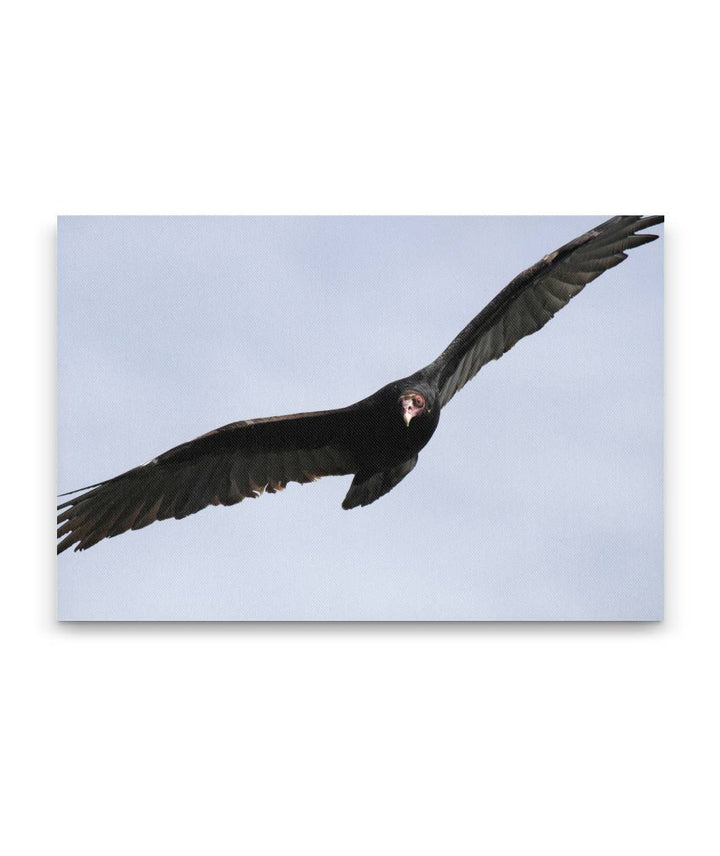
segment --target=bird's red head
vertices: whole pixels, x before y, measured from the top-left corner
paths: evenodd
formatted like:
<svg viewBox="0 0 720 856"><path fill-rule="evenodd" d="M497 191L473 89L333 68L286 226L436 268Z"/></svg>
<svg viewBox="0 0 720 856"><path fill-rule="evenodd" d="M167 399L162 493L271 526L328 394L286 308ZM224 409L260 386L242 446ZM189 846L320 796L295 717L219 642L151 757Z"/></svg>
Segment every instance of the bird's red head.
<svg viewBox="0 0 720 856"><path fill-rule="evenodd" d="M409 390L402 393L398 401L401 411L403 419L408 428L412 419L424 412L426 405L426 400L423 395L414 390Z"/></svg>

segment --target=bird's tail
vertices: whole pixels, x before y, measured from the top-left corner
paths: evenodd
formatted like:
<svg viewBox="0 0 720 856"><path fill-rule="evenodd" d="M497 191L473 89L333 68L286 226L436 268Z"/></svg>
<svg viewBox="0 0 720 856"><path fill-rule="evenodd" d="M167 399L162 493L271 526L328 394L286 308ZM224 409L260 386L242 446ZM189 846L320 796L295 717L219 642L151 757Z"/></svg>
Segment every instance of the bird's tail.
<svg viewBox="0 0 720 856"><path fill-rule="evenodd" d="M356 474L349 490L342 504L343 509L349 509L370 504L391 490L414 468L417 462L417 454L413 457L390 469L370 474L362 471Z"/></svg>

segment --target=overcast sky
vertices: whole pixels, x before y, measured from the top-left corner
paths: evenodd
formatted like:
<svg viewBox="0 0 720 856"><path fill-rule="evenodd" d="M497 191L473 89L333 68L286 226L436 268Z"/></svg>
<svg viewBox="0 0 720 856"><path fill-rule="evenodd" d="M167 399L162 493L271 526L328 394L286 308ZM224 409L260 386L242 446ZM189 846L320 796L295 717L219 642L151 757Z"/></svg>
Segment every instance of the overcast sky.
<svg viewBox="0 0 720 856"><path fill-rule="evenodd" d="M182 521L167 521L99 543L84 553L65 552L58 559L58 612L60 619L173 620L351 619L456 620L656 619L662 616L663 247L661 241L632 251L627 261L596 279L544 328L483 369L444 409L438 429L410 475L389 494L367 508L343 511L340 506L352 477L333 477L227 508L210 508ZM586 217L327 217L230 218L64 217L59 219L58 491L65 491L116 475L214 427L240 419L344 406L430 362L483 306L522 269L608 216Z"/></svg>

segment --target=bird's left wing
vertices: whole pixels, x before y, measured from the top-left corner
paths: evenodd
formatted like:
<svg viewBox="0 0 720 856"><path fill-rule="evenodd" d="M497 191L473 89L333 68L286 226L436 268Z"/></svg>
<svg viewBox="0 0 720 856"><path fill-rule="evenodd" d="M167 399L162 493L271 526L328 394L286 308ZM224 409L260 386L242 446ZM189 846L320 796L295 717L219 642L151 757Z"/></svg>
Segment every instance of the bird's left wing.
<svg viewBox="0 0 720 856"><path fill-rule="evenodd" d="M615 216L553 252L519 275L488 304L460 333L434 362L423 371L439 388L439 405L443 406L487 363L500 357L522 338L540 329L588 283L625 259L627 250L655 240L657 235L635 233L664 221L662 216Z"/></svg>
<svg viewBox="0 0 720 856"><path fill-rule="evenodd" d="M231 505L265 492L272 493L282 489L291 481L306 483L326 475L346 475L356 470L351 441L355 406L343 409L238 422L224 426L165 452L148 463L86 489L79 495L58 506L58 553L74 545L76 550L86 549L104 538L115 536L130 529L139 529L157 520L186 517L209 505Z"/></svg>

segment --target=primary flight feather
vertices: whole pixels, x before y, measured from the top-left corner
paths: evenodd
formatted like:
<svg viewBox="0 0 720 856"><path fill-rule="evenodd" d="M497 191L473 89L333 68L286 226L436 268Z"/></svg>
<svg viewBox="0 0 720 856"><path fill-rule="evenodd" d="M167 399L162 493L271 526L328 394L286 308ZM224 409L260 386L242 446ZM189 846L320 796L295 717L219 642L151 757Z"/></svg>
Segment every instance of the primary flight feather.
<svg viewBox="0 0 720 856"><path fill-rule="evenodd" d="M488 362L499 358L520 339L540 329L588 283L628 257L625 251L657 239L658 235L638 233L663 221L663 216L615 216L554 251L515 278L461 332L433 362L408 377L390 383L362 401L340 409L234 422L180 445L146 463L106 481L81 489L81 493L58 506L58 553L72 546L83 551L101 540L169 518L181 519L209 505L232 505L244 499L282 490L289 481L305 483L327 475L354 475L342 508L368 505L392 489L414 468L419 452L435 432L442 407Z"/></svg>

